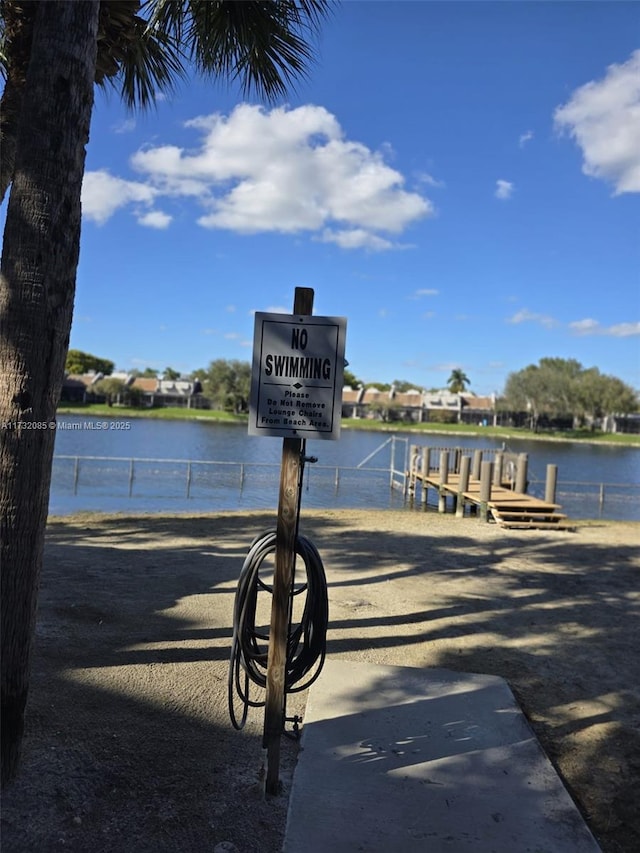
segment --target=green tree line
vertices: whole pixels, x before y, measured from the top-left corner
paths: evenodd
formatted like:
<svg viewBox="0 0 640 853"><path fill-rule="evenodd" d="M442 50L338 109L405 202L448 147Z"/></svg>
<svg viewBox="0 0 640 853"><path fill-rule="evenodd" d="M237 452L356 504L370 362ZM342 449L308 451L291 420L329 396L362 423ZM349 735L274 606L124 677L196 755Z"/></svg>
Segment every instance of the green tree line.
<svg viewBox="0 0 640 853"><path fill-rule="evenodd" d="M572 418L575 426L593 425L598 420L613 414L627 414L638 411L638 395L636 391L617 377L603 374L596 367L584 368L576 359L542 358L537 365L531 365L508 376L501 405L513 411L528 411L530 421L529 426L535 430L541 417L560 418Z"/></svg>
<svg viewBox="0 0 640 853"><path fill-rule="evenodd" d="M638 396L635 390L617 377L603 374L597 367L584 368L577 360L548 357L508 375L503 394L499 395L498 404L503 411L527 413L530 427L536 429L541 418L571 418L576 427L593 424L610 414L628 414L638 410ZM208 367L195 370L185 378L199 381L202 393L211 400L214 408L238 413L247 412L251 383L251 367L248 361L220 359L211 361ZM113 369L113 362L76 350L70 350L67 359L67 372L82 373L92 370L99 370L107 377L96 384L96 390L109 398L125 391L124 382L109 376ZM373 382L365 383L349 370L344 370L344 384L353 388L370 387L389 392L392 387L400 394L416 387L415 383L398 379L390 383ZM446 383L451 393L463 393L471 381L461 368L454 368ZM179 379L180 373L168 366L160 375L166 379ZM132 371L133 376L158 376L159 372L147 367L143 372ZM133 393L129 402L134 405L139 398ZM385 407L380 403L380 414Z"/></svg>

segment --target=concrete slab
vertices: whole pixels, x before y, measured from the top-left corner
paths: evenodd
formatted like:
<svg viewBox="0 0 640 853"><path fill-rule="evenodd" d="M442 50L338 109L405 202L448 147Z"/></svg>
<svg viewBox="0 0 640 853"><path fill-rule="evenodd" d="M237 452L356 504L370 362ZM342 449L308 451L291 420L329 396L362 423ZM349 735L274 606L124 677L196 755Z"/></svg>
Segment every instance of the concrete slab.
<svg viewBox="0 0 640 853"><path fill-rule="evenodd" d="M600 849L532 732L505 681L497 677L459 673L441 669L420 669L328 660L319 681L311 689L304 722L302 748L293 781L284 847L285 853L340 853L350 851L457 853L597 853Z"/></svg>

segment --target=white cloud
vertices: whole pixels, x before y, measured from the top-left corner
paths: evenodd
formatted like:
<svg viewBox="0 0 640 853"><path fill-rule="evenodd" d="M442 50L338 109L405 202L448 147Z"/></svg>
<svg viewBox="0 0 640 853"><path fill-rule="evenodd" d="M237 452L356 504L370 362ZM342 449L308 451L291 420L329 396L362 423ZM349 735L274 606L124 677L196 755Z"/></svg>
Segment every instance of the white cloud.
<svg viewBox="0 0 640 853"><path fill-rule="evenodd" d="M497 179L496 184L495 197L501 200L508 200L511 196L514 190L514 183L501 179Z"/></svg>
<svg viewBox="0 0 640 853"><path fill-rule="evenodd" d="M457 362L446 362L433 365L433 369L440 372L446 372L450 373L452 370L461 369L461 365Z"/></svg>
<svg viewBox="0 0 640 853"><path fill-rule="evenodd" d="M420 182L432 187L437 188L444 188L446 185L444 181L436 179L430 174L426 172L421 172L416 176Z"/></svg>
<svg viewBox="0 0 640 853"><path fill-rule="evenodd" d="M373 251L380 251L401 247L386 239L375 235L364 229L356 229L337 231L326 228L318 239L322 242L335 243L340 247L344 249L367 249Z"/></svg>
<svg viewBox="0 0 640 853"><path fill-rule="evenodd" d="M82 208L83 216L94 221L99 225L103 224L120 208L133 203L151 204L158 194L156 189L144 183L128 181L113 176L106 170L85 173L82 189Z"/></svg>
<svg viewBox="0 0 640 853"><path fill-rule="evenodd" d="M507 320L511 324L519 324L525 322L532 322L537 323L547 328L552 328L557 325L557 321L553 318L549 316L532 312L527 309L522 309Z"/></svg>
<svg viewBox="0 0 640 853"><path fill-rule="evenodd" d="M264 309L265 313L286 314L292 314L292 308L290 305L289 308L283 306L273 305Z"/></svg>
<svg viewBox="0 0 640 853"><path fill-rule="evenodd" d="M595 334L600 327L599 323L595 320L588 318L578 321L572 322L568 325L572 330L578 334L583 335Z"/></svg>
<svg viewBox="0 0 640 853"><path fill-rule="evenodd" d="M605 329L604 334L610 335L616 337L626 337L640 335L640 322L635 322L631 323L623 323L612 326Z"/></svg>
<svg viewBox="0 0 640 853"><path fill-rule="evenodd" d="M142 215L137 218L138 223L145 226L161 230L168 228L168 227L172 221L173 217L161 211L155 210Z"/></svg>
<svg viewBox="0 0 640 853"><path fill-rule="evenodd" d="M136 128L136 122L135 118L128 118L112 126L113 132L117 134L123 134L131 132Z"/></svg>
<svg viewBox="0 0 640 853"><path fill-rule="evenodd" d="M574 91L568 102L555 110L554 121L557 129L568 132L582 149L584 174L609 181L615 186L615 195L627 192L640 192L640 50L636 50L625 63L609 65L605 76L601 80L589 82Z"/></svg>
<svg viewBox="0 0 640 853"><path fill-rule="evenodd" d="M534 136L533 131L527 130L526 132L520 135L519 140L519 148L523 148L527 142L531 140Z"/></svg>
<svg viewBox="0 0 640 853"><path fill-rule="evenodd" d="M627 322L614 325L607 327L603 327L598 321L589 318L578 321L574 321L568 325L577 335L598 335L616 337L628 337L640 335L640 322Z"/></svg>
<svg viewBox="0 0 640 853"><path fill-rule="evenodd" d="M293 109L282 107L270 111L243 103L227 115L215 114L192 119L185 125L201 134L197 147L188 149L166 144L140 150L131 157L131 166L146 179L144 185L155 196L192 197L205 209L197 221L202 227L226 229L241 233L278 232L284 233L315 232L321 241L333 242L345 249L380 249L407 248L388 236L400 233L417 219L434 214L433 204L421 194L406 189L404 176L385 162L383 151L373 151L362 144L346 139L336 117L320 106L308 105ZM127 202L123 200L113 210L102 212L102 221ZM388 157L388 146L382 146Z"/></svg>
<svg viewBox="0 0 640 853"><path fill-rule="evenodd" d="M439 290L431 288L424 289L419 289L415 291L415 296L419 297L424 296L435 296L439 294Z"/></svg>

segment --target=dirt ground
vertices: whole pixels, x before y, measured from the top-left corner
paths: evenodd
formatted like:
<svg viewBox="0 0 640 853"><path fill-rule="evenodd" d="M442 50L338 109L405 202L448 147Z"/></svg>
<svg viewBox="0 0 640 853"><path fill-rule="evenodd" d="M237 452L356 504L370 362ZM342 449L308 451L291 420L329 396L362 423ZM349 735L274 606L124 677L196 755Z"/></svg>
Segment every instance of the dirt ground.
<svg viewBox="0 0 640 853"><path fill-rule="evenodd" d="M275 853L281 849L297 743L282 740L282 794L264 799L263 790L262 709L253 709L242 733L230 727L227 699L227 676L235 585L253 535L274 526L274 514L259 512L200 516L84 516L50 521L40 602L38 633L21 776L3 795L2 846L4 853L69 850L81 853L222 853ZM312 539L322 554L329 585L330 615L327 655L350 660L496 674L507 679L546 751L560 773L605 853L631 853L640 850L640 524L581 522L575 532L506 531L475 519L407 511L303 511L300 531ZM304 693L290 697L289 711L304 712ZM323 690L321 677L310 690Z"/></svg>

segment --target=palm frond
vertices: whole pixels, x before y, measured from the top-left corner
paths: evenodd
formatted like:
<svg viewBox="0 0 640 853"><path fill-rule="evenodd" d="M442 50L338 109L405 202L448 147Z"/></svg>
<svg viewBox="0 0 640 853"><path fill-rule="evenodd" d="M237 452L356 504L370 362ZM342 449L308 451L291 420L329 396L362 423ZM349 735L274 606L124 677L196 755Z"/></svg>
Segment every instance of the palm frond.
<svg viewBox="0 0 640 853"><path fill-rule="evenodd" d="M284 94L298 78L304 77L315 54L311 42L323 18L329 14L331 4L326 0L147 0L145 7L150 10L149 27L172 35L199 71L240 81L244 93L255 92L269 100Z"/></svg>
<svg viewBox="0 0 640 853"><path fill-rule="evenodd" d="M110 85L118 90L127 107L132 108L137 107L146 108L154 104L158 92L166 93L172 91L178 79L185 76L184 56L179 44L171 34L148 26L148 21L139 14L141 7L139 0L102 0L101 4L96 73L96 82L100 85Z"/></svg>

